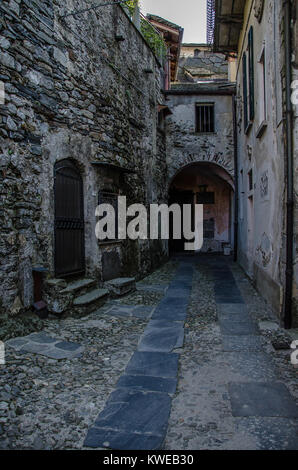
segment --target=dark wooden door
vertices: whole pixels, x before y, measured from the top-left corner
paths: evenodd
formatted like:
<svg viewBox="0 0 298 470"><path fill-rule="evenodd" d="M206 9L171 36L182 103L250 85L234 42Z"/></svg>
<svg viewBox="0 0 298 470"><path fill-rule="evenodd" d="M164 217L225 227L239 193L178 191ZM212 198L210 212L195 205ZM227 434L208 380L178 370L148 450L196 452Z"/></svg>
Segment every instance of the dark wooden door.
<svg viewBox="0 0 298 470"><path fill-rule="evenodd" d="M83 188L82 179L80 173L72 161L68 160L62 160L55 165L55 183L54 187L55 199L55 275L61 277L78 274L83 274L85 270L84 239L84 219Z"/></svg>

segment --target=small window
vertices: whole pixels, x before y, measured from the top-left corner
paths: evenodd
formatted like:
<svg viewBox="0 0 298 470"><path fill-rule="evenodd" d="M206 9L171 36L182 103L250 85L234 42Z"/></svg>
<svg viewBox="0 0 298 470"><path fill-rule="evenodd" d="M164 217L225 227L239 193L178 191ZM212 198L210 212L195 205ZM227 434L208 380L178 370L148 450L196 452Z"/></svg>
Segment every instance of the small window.
<svg viewBox="0 0 298 470"><path fill-rule="evenodd" d="M203 192L197 193L197 204L201 204L208 205L215 204L215 193L213 192L208 192L207 191Z"/></svg>
<svg viewBox="0 0 298 470"><path fill-rule="evenodd" d="M249 116L251 121L253 121L254 117L254 44L253 31L253 27L251 27L249 31L248 40L248 52L249 58L248 56L249 64Z"/></svg>
<svg viewBox="0 0 298 470"><path fill-rule="evenodd" d="M249 191L252 191L253 189L253 173L251 169L248 174L248 185Z"/></svg>
<svg viewBox="0 0 298 470"><path fill-rule="evenodd" d="M243 55L242 61L243 77L243 91L244 119L244 129L245 131L248 125L248 86L247 81L248 77L247 72L247 56L245 52Z"/></svg>
<svg viewBox="0 0 298 470"><path fill-rule="evenodd" d="M202 104L197 104L196 107L196 132L201 133L211 133L215 132L214 108L214 104L212 103L206 103Z"/></svg>
<svg viewBox="0 0 298 470"><path fill-rule="evenodd" d="M158 130L163 131L165 130L165 117L164 112L165 111L161 110L157 112L159 113L158 114L157 125Z"/></svg>
<svg viewBox="0 0 298 470"><path fill-rule="evenodd" d="M248 38L248 47L246 52L244 52L242 59L243 88L244 112L244 128L246 132L249 127L249 125L254 119L255 112L254 105L255 101L254 94L255 83L254 74L254 45L253 28L251 27L249 31Z"/></svg>
<svg viewBox="0 0 298 470"><path fill-rule="evenodd" d="M203 238L208 239L214 239L215 235L215 222L214 218L210 218L212 219L204 220L203 233Z"/></svg>
<svg viewBox="0 0 298 470"><path fill-rule="evenodd" d="M194 52L194 57L198 57L200 52L200 50L199 49L195 49Z"/></svg>
<svg viewBox="0 0 298 470"><path fill-rule="evenodd" d="M265 54L265 47L264 47L261 54L258 64L258 105L259 121L258 123L260 127L263 123L263 125L267 118L267 114L266 91L266 77Z"/></svg>

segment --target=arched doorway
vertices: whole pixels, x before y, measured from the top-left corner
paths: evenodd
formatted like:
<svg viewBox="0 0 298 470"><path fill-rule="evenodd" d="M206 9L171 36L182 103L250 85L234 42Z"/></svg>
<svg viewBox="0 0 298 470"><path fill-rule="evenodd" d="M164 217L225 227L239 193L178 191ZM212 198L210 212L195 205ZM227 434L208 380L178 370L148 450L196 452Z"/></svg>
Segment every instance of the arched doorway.
<svg viewBox="0 0 298 470"><path fill-rule="evenodd" d="M173 178L170 184L169 191L169 204L178 203L179 205L186 204L204 204L204 242L201 252L210 253L218 253L222 252L225 246L230 245L233 250L234 238L234 192L233 179L229 173L217 164L209 162L196 162L188 165L179 170ZM170 239L169 247L170 253L183 251L185 240L176 240Z"/></svg>
<svg viewBox="0 0 298 470"><path fill-rule="evenodd" d="M85 270L84 230L84 215L83 192L83 186L81 174L75 165L71 160L65 159L55 164L54 173L55 223L55 252L54 256L55 262L55 276L66 277L66 276L84 274Z"/></svg>

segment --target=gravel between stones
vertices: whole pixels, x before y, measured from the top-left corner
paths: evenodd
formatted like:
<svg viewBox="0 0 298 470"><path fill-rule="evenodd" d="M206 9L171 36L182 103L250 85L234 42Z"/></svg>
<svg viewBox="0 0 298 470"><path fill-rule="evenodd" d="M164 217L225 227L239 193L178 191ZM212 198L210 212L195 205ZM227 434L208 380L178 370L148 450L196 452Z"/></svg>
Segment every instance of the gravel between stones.
<svg viewBox="0 0 298 470"><path fill-rule="evenodd" d="M178 390L173 400L168 430L164 446L165 450L256 450L257 442L246 432L238 432L239 422L233 416L227 386L229 379L225 374L224 362L222 358L222 339L218 323L214 295L212 274L207 266L198 264L193 279L193 286L186 324L185 344L181 352L180 360ZM288 337L284 330L269 333L261 330L264 346L264 351L272 357L278 373L278 380L286 385L298 402L298 392L297 371L290 362L290 350L275 351L271 343L277 337ZM255 321L277 321L275 316L254 288L239 266L231 263L230 265L241 293L247 304L250 313ZM261 420L252 420L256 426L261 426Z"/></svg>
<svg viewBox="0 0 298 470"><path fill-rule="evenodd" d="M45 332L52 336L82 344L85 348L82 357L71 360L55 360L29 353L22 355L10 348L6 348L6 366L1 366L0 387L0 449L81 449L88 429L93 423L105 404L136 348L147 322L138 318L110 317L104 313L108 307L104 307L81 319L68 318L63 320L53 319L44 320L42 324ZM193 286L185 328L185 344L181 349L178 390L173 400L168 430L164 446L166 450L223 449L253 449L256 444L237 432L237 424L232 416L222 358L222 340L218 323L214 296L212 275L207 266L198 264L194 270ZM267 352L271 355L277 368L279 380L287 385L293 396L298 401L297 371L290 362L290 350L275 350L270 343L280 335L287 335L284 330L268 331L262 330ZM255 321L276 321L275 317L238 266L231 265L237 284ZM159 302L161 293L138 291L120 299L125 304L137 304L154 305ZM170 283L178 264L171 261L143 281L147 284Z"/></svg>
<svg viewBox="0 0 298 470"><path fill-rule="evenodd" d="M18 329L16 334L7 334L5 339L30 333L42 328L45 333L65 340L82 344L85 348L83 355L79 358L71 360L55 360L29 353L19 354L11 348L6 347L6 366L1 366L0 385L0 449L81 449L88 429L94 422L127 365L147 324L147 319L110 317L104 313L109 308L107 304L97 311L83 318L68 318L60 320L54 317L46 320L34 322L29 329ZM159 293L138 291L121 298L120 302L127 304L157 305L162 297ZM176 270L176 264L171 261L143 281L147 284L162 282L169 283Z"/></svg>

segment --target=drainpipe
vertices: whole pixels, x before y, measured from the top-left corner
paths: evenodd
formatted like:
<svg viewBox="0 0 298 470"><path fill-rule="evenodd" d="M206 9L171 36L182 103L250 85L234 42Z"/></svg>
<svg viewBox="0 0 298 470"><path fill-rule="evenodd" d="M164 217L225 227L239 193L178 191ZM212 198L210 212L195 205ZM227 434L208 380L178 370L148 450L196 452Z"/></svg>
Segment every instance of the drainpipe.
<svg viewBox="0 0 298 470"><path fill-rule="evenodd" d="M237 262L238 258L238 227L239 223L238 220L239 198L238 170L238 146L237 127L236 106L237 106L235 93L233 95L233 122L234 144L234 151L235 185L235 198L234 231L234 262Z"/></svg>
<svg viewBox="0 0 298 470"><path fill-rule="evenodd" d="M287 189L287 213L286 236L286 283L285 290L284 313L284 324L286 329L290 329L292 325L292 301L293 279L293 240L294 209L293 186L293 115L291 99L291 84L292 80L291 57L292 53L291 40L291 0L284 0L284 20L285 42L285 61L286 83L286 130L286 153Z"/></svg>

